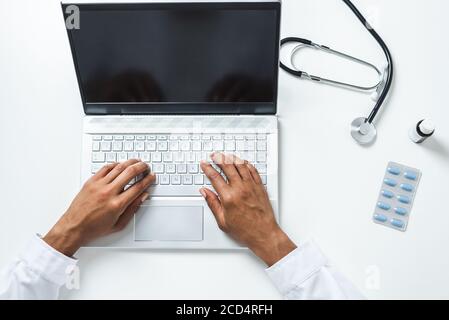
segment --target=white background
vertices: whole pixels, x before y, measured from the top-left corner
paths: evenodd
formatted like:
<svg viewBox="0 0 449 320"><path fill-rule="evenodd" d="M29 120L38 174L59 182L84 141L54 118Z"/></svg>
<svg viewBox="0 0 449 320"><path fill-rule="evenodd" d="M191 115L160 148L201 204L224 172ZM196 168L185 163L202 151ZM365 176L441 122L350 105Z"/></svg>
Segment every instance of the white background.
<svg viewBox="0 0 449 320"><path fill-rule="evenodd" d="M391 97L378 122L379 139L373 147L363 148L355 144L349 135L349 124L355 117L367 115L373 106L369 96L297 80L281 72L280 79L279 116L281 127L281 211L283 227L297 242L313 237L339 269L358 286L368 298L449 298L449 253L447 249L449 220L448 184L449 174L449 133L446 77L449 71L449 45L447 41L449 2L444 0L354 0L390 46L395 59L397 73ZM79 188L79 177L82 119L82 107L59 0L0 0L0 266L7 266L35 232L45 233L63 212ZM252 298L281 298L264 273L264 266L248 252L219 252L99 250L83 249L78 254L81 270L81 290L63 292L63 298L179 298L183 299ZM282 36L303 36L380 64L384 63L381 51L340 0L285 0L283 7ZM371 218L386 165L391 160L422 169L423 173L408 231L402 233L372 224ZM363 79L367 71L325 56L304 52L302 63L307 70L348 79ZM422 146L411 143L407 135L408 129L423 117L433 118L437 124L436 136ZM373 270L379 273L379 288L365 286Z"/></svg>

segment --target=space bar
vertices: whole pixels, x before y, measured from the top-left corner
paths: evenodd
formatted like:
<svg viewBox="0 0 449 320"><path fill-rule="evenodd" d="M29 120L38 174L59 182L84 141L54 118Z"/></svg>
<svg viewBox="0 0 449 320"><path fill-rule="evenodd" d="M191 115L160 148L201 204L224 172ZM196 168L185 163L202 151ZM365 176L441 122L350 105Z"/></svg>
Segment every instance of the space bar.
<svg viewBox="0 0 449 320"><path fill-rule="evenodd" d="M203 186L197 185L157 185L153 186L149 189L151 196L158 196L177 197L175 196L182 197L202 197L198 190Z"/></svg>

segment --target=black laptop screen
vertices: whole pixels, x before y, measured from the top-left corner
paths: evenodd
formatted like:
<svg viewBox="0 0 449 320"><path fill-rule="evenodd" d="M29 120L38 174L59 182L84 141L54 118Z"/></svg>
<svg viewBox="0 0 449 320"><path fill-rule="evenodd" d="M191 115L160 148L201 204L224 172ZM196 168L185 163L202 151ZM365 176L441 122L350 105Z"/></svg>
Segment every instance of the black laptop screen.
<svg viewBox="0 0 449 320"><path fill-rule="evenodd" d="M154 4L135 4L79 5L79 29L68 30L79 83L86 113L272 113L276 112L279 43L279 3L248 3ZM62 6L67 19L68 14Z"/></svg>

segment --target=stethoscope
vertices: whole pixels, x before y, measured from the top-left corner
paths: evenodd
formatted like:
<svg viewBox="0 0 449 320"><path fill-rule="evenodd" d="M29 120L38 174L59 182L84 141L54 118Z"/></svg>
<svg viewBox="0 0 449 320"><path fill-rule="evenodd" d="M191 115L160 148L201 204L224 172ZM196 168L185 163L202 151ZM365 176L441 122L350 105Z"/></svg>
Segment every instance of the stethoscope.
<svg viewBox="0 0 449 320"><path fill-rule="evenodd" d="M368 117L361 117L354 120L351 124L351 135L359 144L364 145L371 144L376 140L377 134L377 130L374 124L374 121L384 102L391 88L394 72L393 60L390 52L384 41L370 25L358 9L354 6L350 0L342 0L357 17L379 44L384 52L387 60L387 66L381 70L371 63L339 51L334 50L327 46L317 44L305 39L294 37L290 37L286 38L281 41L281 47L288 43L297 43L298 45L292 50L290 62L292 69L281 62L280 67L286 72L299 78L316 82L323 84L331 85L359 91L372 93L372 97L376 104ZM311 48L329 53L368 67L374 70L379 75L379 82L370 86L363 86L325 78L313 75L300 70L296 64L296 57L302 48Z"/></svg>

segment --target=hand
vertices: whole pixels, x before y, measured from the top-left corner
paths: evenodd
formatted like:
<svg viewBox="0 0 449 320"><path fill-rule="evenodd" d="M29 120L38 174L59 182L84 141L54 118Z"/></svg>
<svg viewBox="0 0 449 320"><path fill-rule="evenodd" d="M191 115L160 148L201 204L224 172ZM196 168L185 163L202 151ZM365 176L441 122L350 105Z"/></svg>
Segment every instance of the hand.
<svg viewBox="0 0 449 320"><path fill-rule="evenodd" d="M150 196L145 190L156 180L153 173L146 175L143 179L124 191L125 186L134 178L139 175L148 173L149 168L147 164L137 160L129 160L123 163L116 163L108 165L99 170L92 178L87 181L66 212L57 223L44 238L49 245L67 256L72 256L83 245L95 239L124 229L142 204Z"/></svg>
<svg viewBox="0 0 449 320"><path fill-rule="evenodd" d="M257 171L253 165L234 156L215 153L210 157L222 170L228 179L227 183L223 178L208 162L201 162L201 168L212 184L218 195L206 188L200 190L214 215L220 229L251 250L270 267L294 250L296 246L281 229L277 223L265 188Z"/></svg>

